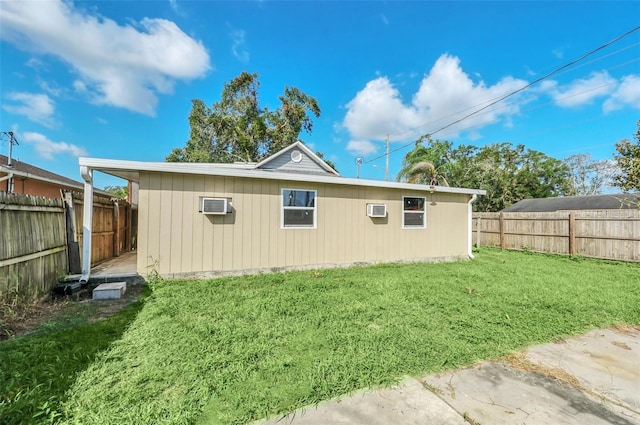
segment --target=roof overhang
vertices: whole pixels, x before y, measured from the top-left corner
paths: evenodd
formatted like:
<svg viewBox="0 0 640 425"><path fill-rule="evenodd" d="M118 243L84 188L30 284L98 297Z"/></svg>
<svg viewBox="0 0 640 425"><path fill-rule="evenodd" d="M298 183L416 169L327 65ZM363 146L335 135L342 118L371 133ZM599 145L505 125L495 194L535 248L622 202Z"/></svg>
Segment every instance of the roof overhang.
<svg viewBox="0 0 640 425"><path fill-rule="evenodd" d="M203 175L289 181L371 187L448 193L476 195L486 195L486 190L426 185L361 179L317 175L277 172L259 169L248 169L244 167L220 166L220 164L204 163L147 162L105 159L81 157L79 161L79 165L114 176L135 182L139 182L141 172L150 172L184 174Z"/></svg>

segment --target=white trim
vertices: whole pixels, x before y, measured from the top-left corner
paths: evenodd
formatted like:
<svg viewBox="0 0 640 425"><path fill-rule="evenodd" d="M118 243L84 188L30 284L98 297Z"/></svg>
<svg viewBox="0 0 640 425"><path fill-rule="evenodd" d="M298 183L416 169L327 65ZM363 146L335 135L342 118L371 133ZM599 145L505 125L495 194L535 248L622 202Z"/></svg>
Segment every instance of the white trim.
<svg viewBox="0 0 640 425"><path fill-rule="evenodd" d="M425 185L341 177L328 175L324 176L305 174L274 172L266 170L237 168L238 167L221 167L217 164L201 163L177 163L130 161L80 157L79 162L80 166L85 166L118 177L134 181L139 181L139 172L159 172L249 178L296 182L323 183L351 186L359 186L381 188L401 189L431 193L436 192L445 193L486 195L485 190Z"/></svg>
<svg viewBox="0 0 640 425"><path fill-rule="evenodd" d="M468 254L469 258L474 259L473 250L473 242L472 244L473 236L473 208L472 204L476 199L478 195L473 194L468 202Z"/></svg>
<svg viewBox="0 0 640 425"><path fill-rule="evenodd" d="M280 225L281 229L316 229L317 227L318 192L316 189L296 188L281 188L280 205L280 209L281 215ZM313 226L306 226L302 225L296 226L285 226L284 219L284 215L285 209L292 210L308 210L312 207L287 207L283 205L284 195L284 191L314 192L313 221Z"/></svg>
<svg viewBox="0 0 640 425"><path fill-rule="evenodd" d="M82 272L80 282L88 282L91 273L92 241L93 207L93 171L90 167L82 166L80 168L82 177L85 180L84 187L83 220L83 239L82 262Z"/></svg>
<svg viewBox="0 0 640 425"><path fill-rule="evenodd" d="M315 162L319 165L326 171L331 174L338 176L339 174L331 167L322 160L300 141L298 141L284 148L270 156L264 159L254 166L255 169L259 169L263 165L271 161L277 157L285 153L294 149L300 149Z"/></svg>
<svg viewBox="0 0 640 425"><path fill-rule="evenodd" d="M427 200L426 196L404 195L402 197L402 229L426 229L427 225ZM423 211L416 211L416 212L409 210L404 210L405 202L405 198L420 198L424 199L423 207ZM410 225L408 227L405 223L405 215L407 212L411 214L416 214L423 213L423 226Z"/></svg>

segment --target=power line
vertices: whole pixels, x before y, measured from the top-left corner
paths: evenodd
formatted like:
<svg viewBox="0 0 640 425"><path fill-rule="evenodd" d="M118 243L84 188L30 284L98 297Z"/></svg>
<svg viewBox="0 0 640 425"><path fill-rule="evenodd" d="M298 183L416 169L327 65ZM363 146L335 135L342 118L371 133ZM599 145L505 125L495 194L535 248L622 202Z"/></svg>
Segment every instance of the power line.
<svg viewBox="0 0 640 425"><path fill-rule="evenodd" d="M515 95L548 78L580 62L596 53L617 42L637 31L640 30L640 26L638 26L608 42L559 67L528 84L503 96L472 112L448 124L443 126L432 132L427 135L433 135L453 126L487 109L496 104L501 102L510 97ZM405 148L415 143L415 140L389 151L386 153L365 161L363 163L369 163L396 152Z"/></svg>

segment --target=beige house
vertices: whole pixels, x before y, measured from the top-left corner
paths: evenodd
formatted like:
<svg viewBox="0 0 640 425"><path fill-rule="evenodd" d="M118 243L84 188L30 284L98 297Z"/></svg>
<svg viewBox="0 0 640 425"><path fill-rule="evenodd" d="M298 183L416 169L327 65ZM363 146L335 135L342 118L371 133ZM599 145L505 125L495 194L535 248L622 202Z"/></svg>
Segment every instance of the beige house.
<svg viewBox="0 0 640 425"><path fill-rule="evenodd" d="M151 267L164 276L210 276L219 274L342 266L366 263L451 260L471 257L471 238L472 202L485 191L479 190L343 178L301 143L295 143L261 162L236 164L159 163L80 158L81 173L85 180L85 195L91 191L93 171L101 171L139 184L137 272L144 275ZM89 279L90 264L83 264L83 280ZM85 216L84 226L89 235L92 219Z"/></svg>

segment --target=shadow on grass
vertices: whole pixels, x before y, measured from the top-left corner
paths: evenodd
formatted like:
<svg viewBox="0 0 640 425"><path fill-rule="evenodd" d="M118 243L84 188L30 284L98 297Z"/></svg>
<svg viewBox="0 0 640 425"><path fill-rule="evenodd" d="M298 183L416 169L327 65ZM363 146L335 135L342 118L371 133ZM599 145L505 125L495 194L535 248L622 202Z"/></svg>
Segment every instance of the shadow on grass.
<svg viewBox="0 0 640 425"><path fill-rule="evenodd" d="M66 393L73 383L78 373L86 369L99 354L120 338L142 309L146 298L152 293L150 287L145 285L140 299L109 318L90 324L84 323L62 328L53 325L50 331L42 328L36 333L0 343L0 357L2 364L0 371L0 423L5 424L48 423L56 422L60 417L59 409L66 397Z"/></svg>

